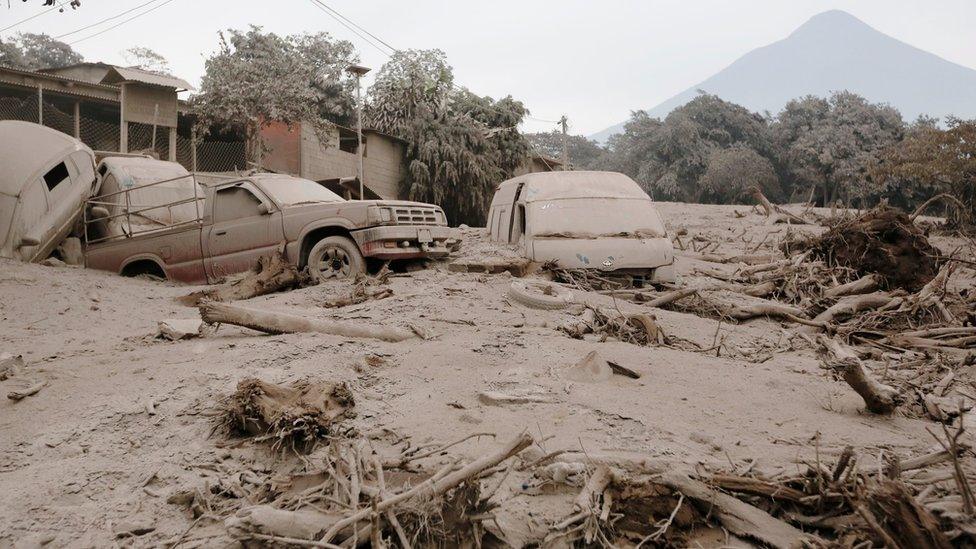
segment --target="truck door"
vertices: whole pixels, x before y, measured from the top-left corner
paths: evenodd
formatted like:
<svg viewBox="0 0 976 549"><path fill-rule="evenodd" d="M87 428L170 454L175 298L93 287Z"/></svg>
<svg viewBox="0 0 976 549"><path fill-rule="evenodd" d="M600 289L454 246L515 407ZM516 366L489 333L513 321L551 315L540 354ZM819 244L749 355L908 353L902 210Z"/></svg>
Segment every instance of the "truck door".
<svg viewBox="0 0 976 549"><path fill-rule="evenodd" d="M213 282L232 274L245 271L256 265L260 257L272 255L284 239L280 210L250 182L240 181L217 189L214 193L214 200L212 216L213 224L205 231L204 248L208 275Z"/></svg>

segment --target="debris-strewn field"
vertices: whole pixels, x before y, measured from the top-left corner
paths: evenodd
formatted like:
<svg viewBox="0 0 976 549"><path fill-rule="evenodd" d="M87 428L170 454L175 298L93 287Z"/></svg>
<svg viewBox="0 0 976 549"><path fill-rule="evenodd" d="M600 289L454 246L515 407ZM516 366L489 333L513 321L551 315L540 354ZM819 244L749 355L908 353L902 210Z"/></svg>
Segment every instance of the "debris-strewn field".
<svg viewBox="0 0 976 549"><path fill-rule="evenodd" d="M66 267L0 263L0 379L0 468L0 545L218 547L243 545L352 546L499 545L792 546L800 543L898 547L972 545L973 511L970 407L976 400L972 283L973 247L966 238L929 235L930 249L897 238L924 239L924 221L901 226L908 236L849 223L830 233L817 224L794 225L791 214L812 222L832 217L828 210L759 213L747 207L659 204L674 238L682 281L674 288L617 288L595 276L542 269L523 281L557 279L531 308L510 294L513 275L455 272L443 264L351 282L336 282L202 307L222 323L199 330L198 288ZM510 260L515 253L489 245L479 229L465 229L464 260ZM267 334L227 323L264 326L279 312L315 332ZM887 259L895 258L896 272L877 274ZM318 333L351 329L364 338ZM844 258L830 238L844 240Z"/></svg>

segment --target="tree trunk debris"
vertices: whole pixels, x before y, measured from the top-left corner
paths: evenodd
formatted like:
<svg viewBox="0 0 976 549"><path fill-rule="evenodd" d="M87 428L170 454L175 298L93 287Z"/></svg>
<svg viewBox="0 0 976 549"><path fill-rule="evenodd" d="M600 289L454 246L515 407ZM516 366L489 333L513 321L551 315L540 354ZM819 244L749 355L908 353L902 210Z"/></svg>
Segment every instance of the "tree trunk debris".
<svg viewBox="0 0 976 549"><path fill-rule="evenodd" d="M258 310L241 306L214 302L205 302L198 307L203 320L210 324L219 323L236 325L271 334L296 333L320 333L351 338L377 339L390 342L399 342L419 337L415 331L399 328L376 326L368 326L356 323L318 319L312 319L292 314Z"/></svg>

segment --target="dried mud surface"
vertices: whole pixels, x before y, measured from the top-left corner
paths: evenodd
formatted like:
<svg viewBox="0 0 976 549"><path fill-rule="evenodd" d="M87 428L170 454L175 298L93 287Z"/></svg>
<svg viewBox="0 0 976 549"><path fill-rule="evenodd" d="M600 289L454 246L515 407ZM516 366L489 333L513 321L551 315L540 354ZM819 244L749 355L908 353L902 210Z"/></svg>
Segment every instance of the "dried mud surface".
<svg viewBox="0 0 976 549"><path fill-rule="evenodd" d="M419 443L450 441L478 431L496 432L497 439L472 439L454 449L470 459L527 430L550 451L563 448L661 458L686 464L717 463L738 467L755 460L754 469L774 473L814 459L814 451L835 460L844 446L909 454L933 450L934 442L923 420L865 415L861 398L823 372L812 350L773 352L788 328L767 319L732 325L677 312L654 310L662 329L708 347L722 336L734 357L566 337L554 328L571 317L566 312L529 310L505 298L511 276L448 272L444 265L391 278L392 297L334 310L321 305L349 288L347 283L328 284L248 300L245 304L263 309L394 326L419 325L435 337L398 343L348 339L318 334L265 335L225 325L212 337L176 342L154 340L158 320L197 317L197 311L174 300L198 288L67 267L48 267L4 261L0 263L0 354L24 355L27 374L48 382L38 394L19 401L0 401L0 548L30 540L51 540L49 547L152 546L181 535L194 521L184 507L167 502L168 496L243 465L273 469L276 455L260 446L231 444L214 429L214 406L248 376L280 384L309 379L346 383L355 396L357 416L350 423L365 432L386 429ZM769 233L781 236L786 226L764 226L762 217L741 207L662 203L659 208L671 228L729 241L718 249L723 253L747 253ZM570 382L563 373L591 351L642 374L638 380L617 376L599 383ZM231 542L220 522L203 522L185 537L182 547L225 547ZM546 394L551 402L491 405L479 401L478 392L495 390ZM536 507L535 521L557 520L567 510L541 496L522 500ZM467 229L464 257L491 252L479 230ZM678 269L686 276L704 263L679 256ZM150 532L118 540L117 533L138 526ZM622 312L641 312L642 306L619 301ZM948 250L956 243L936 237L933 244ZM589 294L586 299L609 305L611 298ZM5 395L14 378L0 383Z"/></svg>

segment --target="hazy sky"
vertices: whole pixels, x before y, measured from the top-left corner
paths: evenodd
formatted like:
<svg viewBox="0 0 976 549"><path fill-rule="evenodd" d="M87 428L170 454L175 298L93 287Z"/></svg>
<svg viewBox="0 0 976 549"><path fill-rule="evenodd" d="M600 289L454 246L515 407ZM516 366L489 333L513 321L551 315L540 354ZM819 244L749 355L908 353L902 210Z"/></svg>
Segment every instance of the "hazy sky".
<svg viewBox="0 0 976 549"><path fill-rule="evenodd" d="M976 1L970 0L601 0L496 0L489 2L433 0L323 0L328 5L396 48L439 48L445 51L459 83L478 93L495 97L511 94L525 102L534 118L554 120L566 113L573 133L589 134L626 119L632 109L649 108L717 72L753 48L782 39L811 16L829 9L843 9L884 33L962 65L976 68ZM196 85L203 71L205 58L216 48L217 30L257 24L277 33L325 31L356 44L365 65L378 69L387 58L313 5L312 0L156 0L140 10L63 38L89 59L122 64L121 50L134 46L147 46L168 58L173 71ZM145 0L83 0L81 9L50 12L0 34L0 39L20 31L65 34L142 4ZM41 0L10 0L0 5L0 28L44 10ZM153 7L159 8L87 41L81 39ZM547 131L556 125L529 119L526 131Z"/></svg>

